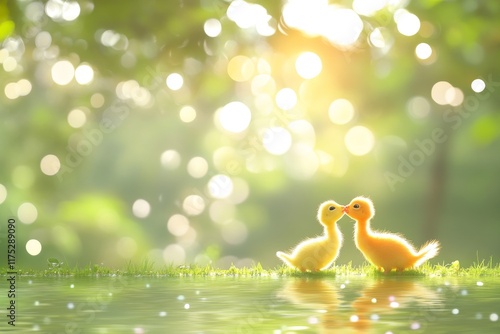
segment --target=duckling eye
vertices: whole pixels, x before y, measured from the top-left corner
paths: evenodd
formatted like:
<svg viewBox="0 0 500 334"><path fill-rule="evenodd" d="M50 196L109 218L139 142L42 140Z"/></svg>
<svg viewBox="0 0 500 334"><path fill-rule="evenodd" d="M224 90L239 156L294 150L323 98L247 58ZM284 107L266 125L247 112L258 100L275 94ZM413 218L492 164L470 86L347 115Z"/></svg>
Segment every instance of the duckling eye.
<svg viewBox="0 0 500 334"><path fill-rule="evenodd" d="M335 207L334 206L330 206L329 209L330 211L334 211L335 209Z"/></svg>
<svg viewBox="0 0 500 334"><path fill-rule="evenodd" d="M354 204L353 207L355 209L359 209L360 208L359 204Z"/></svg>

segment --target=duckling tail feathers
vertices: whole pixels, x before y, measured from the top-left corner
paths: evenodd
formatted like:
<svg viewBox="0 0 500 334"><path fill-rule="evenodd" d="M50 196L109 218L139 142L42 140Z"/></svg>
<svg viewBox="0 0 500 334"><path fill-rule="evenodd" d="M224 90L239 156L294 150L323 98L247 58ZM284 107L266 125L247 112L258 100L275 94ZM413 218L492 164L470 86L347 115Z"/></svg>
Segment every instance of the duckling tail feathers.
<svg viewBox="0 0 500 334"><path fill-rule="evenodd" d="M283 252L279 251L276 254L277 258L278 257L287 264L292 267L295 267L295 264L294 266L293 261L294 259L287 254Z"/></svg>
<svg viewBox="0 0 500 334"><path fill-rule="evenodd" d="M438 255L440 248L440 244L437 240L433 240L428 242L423 246L421 248L417 254L416 259L417 257L416 263L415 261L414 267L418 267L426 261Z"/></svg>

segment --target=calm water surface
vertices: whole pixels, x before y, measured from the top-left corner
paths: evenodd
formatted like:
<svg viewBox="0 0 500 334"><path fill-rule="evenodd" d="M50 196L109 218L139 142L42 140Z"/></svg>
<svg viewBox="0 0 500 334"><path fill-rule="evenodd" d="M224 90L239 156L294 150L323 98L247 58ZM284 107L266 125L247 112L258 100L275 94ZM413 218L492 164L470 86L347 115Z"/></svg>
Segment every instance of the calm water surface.
<svg viewBox="0 0 500 334"><path fill-rule="evenodd" d="M285 277L238 278L233 277L201 278L143 278L121 277L83 278L18 278L17 284L15 332L28 333L222 333L400 333L500 333L500 282L495 278L464 279L460 278L385 277L370 278L356 277L321 277L315 278ZM6 295L2 293L0 333L12 330L6 319Z"/></svg>

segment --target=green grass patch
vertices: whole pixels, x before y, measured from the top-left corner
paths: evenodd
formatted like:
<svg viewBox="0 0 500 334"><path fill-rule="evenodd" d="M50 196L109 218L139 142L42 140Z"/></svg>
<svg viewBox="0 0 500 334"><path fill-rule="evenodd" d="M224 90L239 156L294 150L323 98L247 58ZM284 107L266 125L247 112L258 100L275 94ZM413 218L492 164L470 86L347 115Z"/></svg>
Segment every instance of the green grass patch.
<svg viewBox="0 0 500 334"><path fill-rule="evenodd" d="M311 277L322 278L320 277L351 276L382 277L389 276L450 277L467 277L500 276L500 264L494 264L492 260L477 262L469 267L461 267L458 260L448 264L433 264L426 263L419 268L400 272L383 273L378 271L372 266L367 263L361 266L354 266L350 263L344 265L334 266L330 269L319 272L301 272L283 265L275 268L263 268L260 263L250 267L239 268L232 266L227 269L215 268L211 265L203 266L194 265L172 266L157 266L148 260L138 264L130 263L123 268L115 269L99 265L89 265L82 267L72 267L49 259L48 269L35 269L23 268L17 270L19 276L52 277L62 277L66 276L87 277L113 276L150 277ZM8 269L0 267L0 275L7 275Z"/></svg>

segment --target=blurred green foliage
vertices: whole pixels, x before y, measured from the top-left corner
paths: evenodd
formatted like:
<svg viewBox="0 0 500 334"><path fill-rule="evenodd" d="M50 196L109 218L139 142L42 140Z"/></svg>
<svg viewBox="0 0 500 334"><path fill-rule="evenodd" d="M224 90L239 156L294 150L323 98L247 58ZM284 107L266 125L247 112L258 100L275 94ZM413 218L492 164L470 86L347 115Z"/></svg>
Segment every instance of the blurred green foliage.
<svg viewBox="0 0 500 334"><path fill-rule="evenodd" d="M403 233L419 247L427 238L438 238L444 246L436 261L449 262L459 258L466 265L477 259L500 255L500 220L498 168L500 164L499 63L500 2L496 1L401 1L395 6L386 6L369 15L359 15L363 26L355 43L340 46L317 34L311 34L286 25L283 9L287 2L257 2L256 12L265 11L272 34L263 34L230 18L229 9L249 4L242 1L105 1L13 1L0 3L0 151L0 219L19 218L17 238L23 264L45 267L47 257L73 264L102 263L113 266L150 257L155 262L212 262L219 266L280 263L274 254L322 231L315 219L316 207L330 197L343 204L359 194L371 196L378 211L372 227ZM234 134L219 124L220 108L233 101L241 101L251 109L251 122L245 130ZM366 154L354 155L346 144L346 133L359 124L374 134L374 144ZM79 84L73 74L65 85L53 81L68 74L67 70L54 74L54 65L64 59L75 68L86 63L94 71L90 84ZM322 71L312 79L301 78L295 70L295 60L304 51L313 52L321 58ZM461 92L462 100L457 106L436 104L431 93L436 82L445 81ZM287 130L295 146L284 154L270 154L266 142L276 126ZM352 102L355 116L346 124L333 124L328 114L332 101L342 98ZM362 263L362 258L350 240L352 222L345 216L339 223L347 238L338 263ZM420 20L419 33L409 36L402 35L394 18L399 9L415 14ZM294 108L280 108L275 97L282 88L292 88L299 98ZM62 166L54 176L43 173L40 166L46 155L55 155ZM187 170L192 157L202 157L208 164L200 178ZM27 255L23 247L30 238L42 242L42 252L36 256ZM217 192L225 189L220 175L229 176L234 192L227 198L217 198ZM171 73L179 73L184 80L181 89L172 89L165 83ZM432 54L427 60L416 57L415 48L422 42L432 47ZM25 225L26 215L22 203L31 203L36 209L35 221ZM83 126L70 125L69 114L77 108L84 116ZM210 18L220 23L220 33L208 37L205 26ZM234 74L228 68L237 55L247 60ZM442 129L446 140L429 145L434 129ZM181 111L186 105L195 109L195 119L187 122ZM477 94L470 84L480 77L487 87ZM378 27L382 33L382 48L369 38ZM402 176L400 164L413 158L412 169ZM264 73L267 81L260 86L253 78ZM352 1L333 2L343 8L352 8ZM234 78L246 75L244 66L251 66L249 78ZM187 218L179 220L167 223L177 213ZM146 200L147 205L133 207L138 199ZM192 204L184 202L189 195L197 195ZM428 154L416 143L427 143ZM255 94L260 90L270 89L270 94Z"/></svg>

